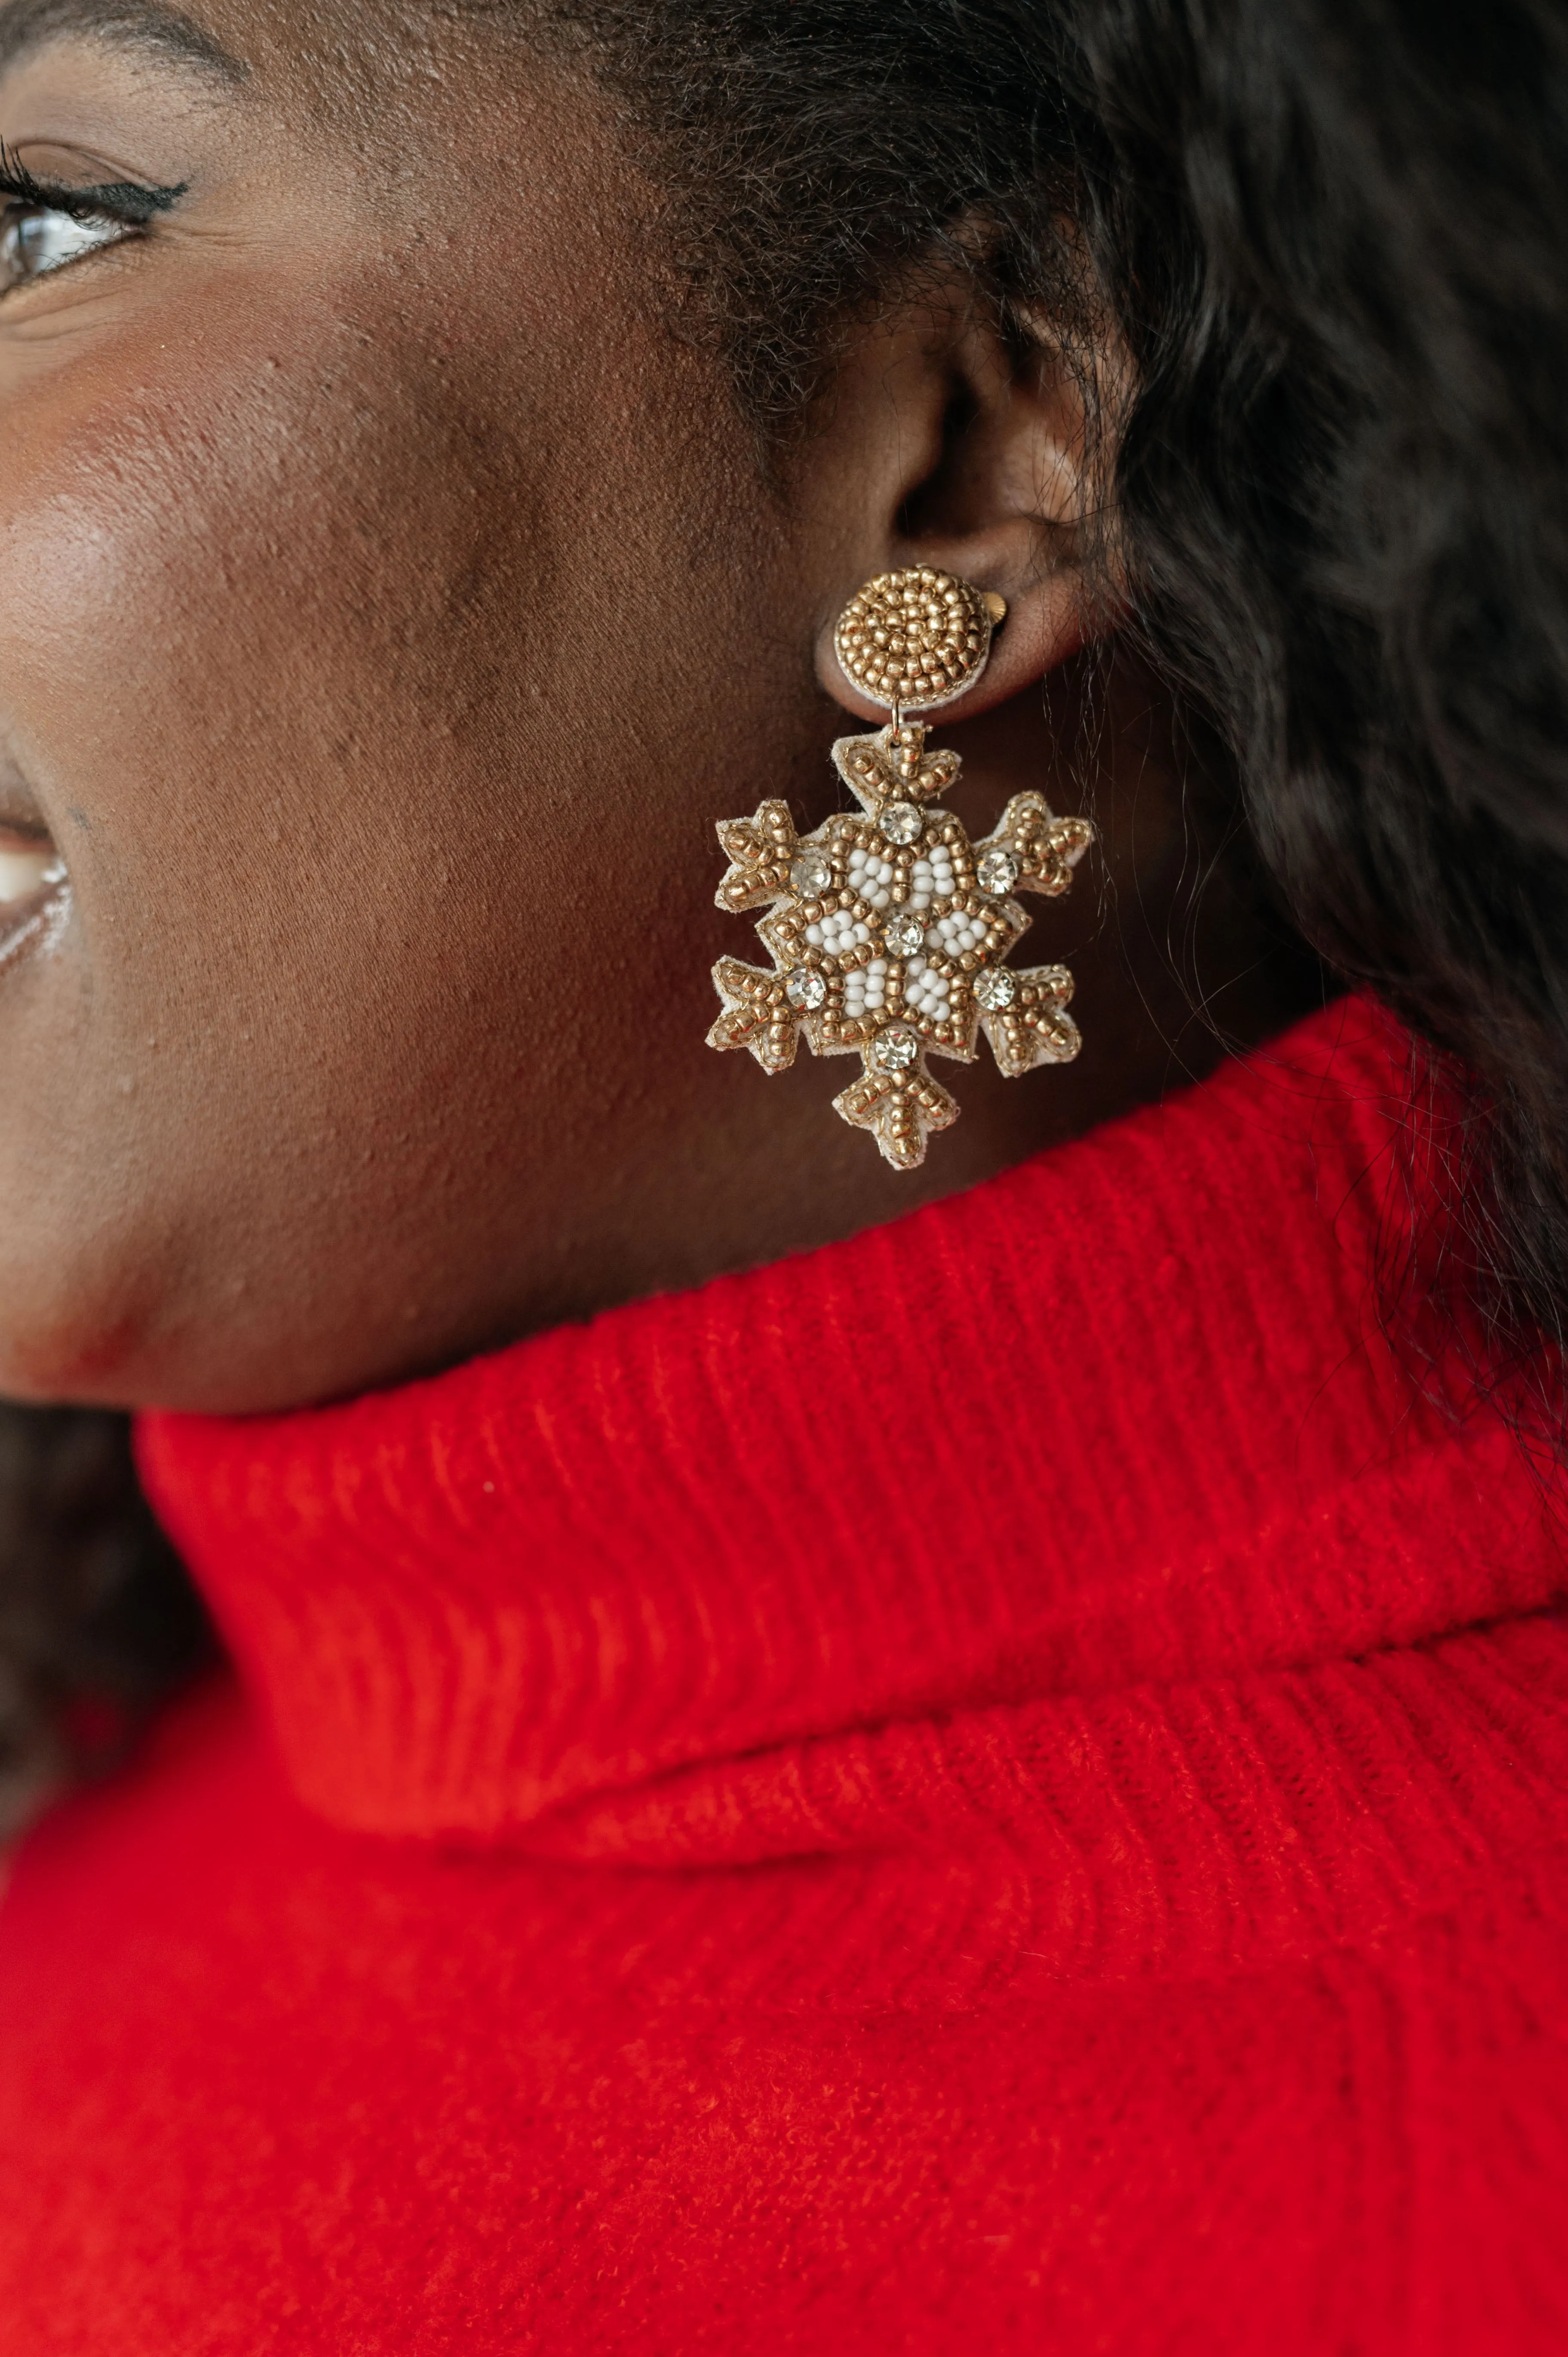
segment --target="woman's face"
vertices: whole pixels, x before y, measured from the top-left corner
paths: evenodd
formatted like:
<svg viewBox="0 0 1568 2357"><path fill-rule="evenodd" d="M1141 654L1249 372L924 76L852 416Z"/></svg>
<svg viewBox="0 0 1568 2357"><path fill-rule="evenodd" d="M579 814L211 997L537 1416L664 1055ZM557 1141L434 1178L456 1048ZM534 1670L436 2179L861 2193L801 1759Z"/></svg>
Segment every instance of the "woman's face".
<svg viewBox="0 0 1568 2357"><path fill-rule="evenodd" d="M274 1406L395 1378L566 1315L880 1218L1104 1110L1117 1064L1007 1085L980 1066L963 1077L964 1118L912 1186L827 1109L840 1075L801 1065L778 1081L705 1049L713 958L751 941L714 909L716 821L787 793L812 822L835 802L824 750L843 724L811 673L823 624L865 571L862 513L829 434L782 500L768 489L713 353L672 325L653 192L622 157L604 108L506 39L454 16L220 0L191 20L117 0L15 0L0 13L0 121L10 187L0 326L0 1393L235 1408ZM1015 708L971 732L976 791L1009 787L1029 722ZM882 362L860 378L867 416L888 393ZM50 192L103 190L85 221Z"/></svg>

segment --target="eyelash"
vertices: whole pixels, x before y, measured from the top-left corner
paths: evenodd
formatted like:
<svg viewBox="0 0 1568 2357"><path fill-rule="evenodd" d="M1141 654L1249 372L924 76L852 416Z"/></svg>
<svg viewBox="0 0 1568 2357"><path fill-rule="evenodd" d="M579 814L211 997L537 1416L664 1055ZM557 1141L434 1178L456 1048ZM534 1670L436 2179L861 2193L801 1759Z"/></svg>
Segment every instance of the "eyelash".
<svg viewBox="0 0 1568 2357"><path fill-rule="evenodd" d="M54 213L91 229L118 230L120 235L105 239L104 245L120 243L147 230L157 214L167 210L184 191L184 184L173 188L145 188L127 181L78 189L39 181L5 144L0 141L0 239L29 214ZM48 275L81 256L70 256L35 275ZM101 246L85 248L85 252L105 250ZM0 300L8 289L0 284Z"/></svg>

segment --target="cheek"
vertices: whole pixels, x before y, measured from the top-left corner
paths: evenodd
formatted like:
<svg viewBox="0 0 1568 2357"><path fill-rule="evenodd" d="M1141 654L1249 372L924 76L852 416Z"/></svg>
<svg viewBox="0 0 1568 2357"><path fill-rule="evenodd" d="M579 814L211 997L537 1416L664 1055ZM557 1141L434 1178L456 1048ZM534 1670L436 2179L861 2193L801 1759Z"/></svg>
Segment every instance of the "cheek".
<svg viewBox="0 0 1568 2357"><path fill-rule="evenodd" d="M306 1231L311 1200L352 1192L360 1146L332 1144L358 1123L403 1135L447 1077L462 1007L469 1061L483 1060L485 976L471 970L503 930L494 832L458 822L456 769L483 774L498 632L454 624L495 602L507 563L470 447L452 452L448 420L349 325L302 333L297 306L251 290L80 360L5 402L7 462L0 481L0 731L54 828L72 874L74 917L59 952L0 977L0 1171L13 1215L0 1249L8 1322L31 1287L69 1295L42 1357L123 1351L117 1334L166 1308L194 1254L220 1258L236 1275L268 1226Z"/></svg>
<svg viewBox="0 0 1568 2357"><path fill-rule="evenodd" d="M95 890L109 914L164 919L161 962L224 957L252 934L265 940L269 973L277 930L308 940L361 925L364 898L406 880L407 921L433 905L486 798L496 800L510 744L539 719L561 667L569 619L537 518L551 506L552 434L530 436L518 393L503 420L486 414L451 363L451 326L413 328L384 290L359 286L353 309L318 285L255 286L238 282L70 373L65 399L22 404L0 498L0 712L50 806L85 819L72 866L90 936Z"/></svg>
<svg viewBox="0 0 1568 2357"><path fill-rule="evenodd" d="M91 780L105 817L176 818L199 768L206 811L252 804L258 781L285 791L307 748L314 757L352 742L380 710L390 685L413 701L428 683L416 659L457 581L483 566L481 502L444 496L439 450L418 497L409 488L431 436L403 383L376 382L373 358L346 327L304 338L285 306L245 305L239 291L228 317L203 304L199 327L177 312L157 339L124 339L64 374L56 398L7 405L7 466L0 484L0 706L23 746L66 784Z"/></svg>
<svg viewBox="0 0 1568 2357"><path fill-rule="evenodd" d="M545 1240L639 1131L666 1121L670 1090L707 1071L708 964L730 942L711 905L718 862L711 826L774 788L803 634L778 621L776 529L737 435L725 456L714 383L604 304L522 339L483 286L426 298L390 282L334 300L318 286L233 279L4 399L8 461L0 480L0 726L56 832L71 873L76 909L60 952L0 982L0 1389L266 1405L396 1372L407 1301L443 1304L420 1355L467 1346L494 1314L495 1264L530 1227ZM203 1352L259 1372L253 1393L187 1375Z"/></svg>

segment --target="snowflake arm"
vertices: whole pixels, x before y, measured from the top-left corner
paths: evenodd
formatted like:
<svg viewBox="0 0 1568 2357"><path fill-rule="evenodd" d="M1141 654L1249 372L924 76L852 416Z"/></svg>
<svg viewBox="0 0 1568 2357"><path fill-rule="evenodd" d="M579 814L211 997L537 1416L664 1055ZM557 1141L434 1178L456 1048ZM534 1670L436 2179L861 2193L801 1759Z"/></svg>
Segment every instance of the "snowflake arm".
<svg viewBox="0 0 1568 2357"><path fill-rule="evenodd" d="M837 739L832 751L839 773L868 813L876 818L887 804L906 801L922 804L934 800L955 781L961 770L961 758L950 748L924 749L924 730L918 731L918 743L888 742L893 733L886 728L867 735ZM917 731L903 731L904 737L915 738Z"/></svg>
<svg viewBox="0 0 1568 2357"><path fill-rule="evenodd" d="M799 846L795 828L787 803L780 800L763 801L753 817L719 822L715 832L731 864L714 895L717 907L728 913L740 913L790 897L789 869Z"/></svg>
<svg viewBox="0 0 1568 2357"><path fill-rule="evenodd" d="M1058 898L1070 887L1072 870L1094 840L1094 825L1079 816L1054 816L1043 795L1032 791L1012 797L993 834L974 847L977 865L992 854L1015 862L1015 873L1009 889L1033 891Z"/></svg>
<svg viewBox="0 0 1568 2357"><path fill-rule="evenodd" d="M961 1110L953 1098L926 1069L923 1055L904 1072L891 1072L878 1069L869 1049L862 1076L832 1100L834 1109L848 1124L871 1131L885 1159L900 1170L914 1168L923 1162L928 1135L951 1126Z"/></svg>
<svg viewBox="0 0 1568 2357"><path fill-rule="evenodd" d="M1073 978L1065 965L1028 969L1002 969L1014 986L1014 996L990 1009L983 1009L979 1020L991 1045L999 1070L1006 1077L1018 1077L1040 1065L1071 1061L1081 1049L1081 1034L1065 1011L1073 993Z"/></svg>
<svg viewBox="0 0 1568 2357"><path fill-rule="evenodd" d="M721 958L713 968L713 978L724 1006L707 1035L707 1045L717 1049L747 1049L769 1075L789 1068L794 1061L803 1016L786 998L783 974L767 972L733 958Z"/></svg>

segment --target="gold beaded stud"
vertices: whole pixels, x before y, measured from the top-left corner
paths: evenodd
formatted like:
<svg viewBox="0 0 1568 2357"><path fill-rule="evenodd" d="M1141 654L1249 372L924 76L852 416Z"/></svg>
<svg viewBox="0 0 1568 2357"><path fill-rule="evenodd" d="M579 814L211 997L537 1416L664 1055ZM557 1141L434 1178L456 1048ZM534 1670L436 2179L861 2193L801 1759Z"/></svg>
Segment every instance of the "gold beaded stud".
<svg viewBox="0 0 1568 2357"><path fill-rule="evenodd" d="M983 592L963 579L929 566L888 572L865 584L846 605L835 628L834 652L846 679L861 694L898 713L929 710L952 701L974 684L988 660L993 631L1007 612L1004 600L995 592Z"/></svg>

